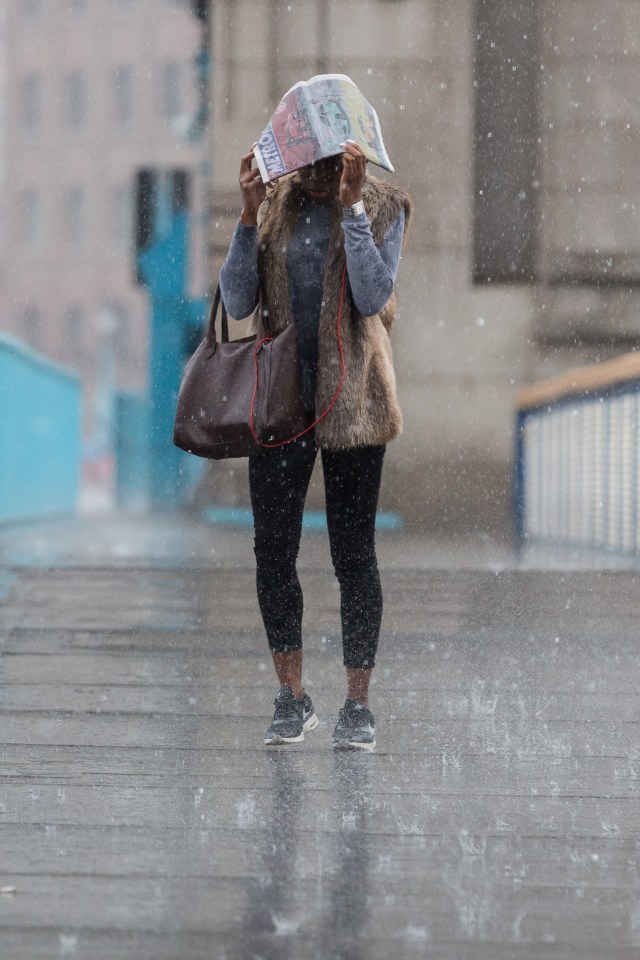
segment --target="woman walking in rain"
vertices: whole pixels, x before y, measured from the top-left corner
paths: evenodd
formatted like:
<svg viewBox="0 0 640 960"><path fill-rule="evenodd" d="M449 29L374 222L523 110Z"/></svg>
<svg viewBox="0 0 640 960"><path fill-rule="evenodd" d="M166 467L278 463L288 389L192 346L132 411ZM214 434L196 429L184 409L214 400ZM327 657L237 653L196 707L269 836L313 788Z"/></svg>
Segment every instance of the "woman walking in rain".
<svg viewBox="0 0 640 960"><path fill-rule="evenodd" d="M311 422L330 406L342 371L342 353L346 369L344 383L331 409L308 434L284 446L263 450L249 457L250 494L254 518L258 600L280 688L275 699L275 713L264 739L266 745L300 742L319 722L302 680L302 631L303 597L296 570L305 498L318 450L322 458L331 556L341 593L341 621L347 696L331 738L334 747L372 750L376 744L375 721L368 702L369 684L376 657L382 614L382 594L375 549L375 518L386 446L402 429L389 336L396 312L394 286L411 205L406 192L367 174L365 153L352 140L339 144L343 152L303 168L266 188L257 169L252 169L253 149L241 158L239 180L243 206L220 277L221 295L230 314L240 319L255 311L261 286L272 330L281 331L292 320L296 325L304 405Z"/></svg>

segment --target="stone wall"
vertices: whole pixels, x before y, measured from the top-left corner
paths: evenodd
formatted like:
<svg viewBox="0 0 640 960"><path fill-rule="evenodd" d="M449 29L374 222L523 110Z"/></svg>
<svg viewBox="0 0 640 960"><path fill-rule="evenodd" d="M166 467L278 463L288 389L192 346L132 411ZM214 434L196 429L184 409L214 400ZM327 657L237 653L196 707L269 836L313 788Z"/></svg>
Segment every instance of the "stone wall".
<svg viewBox="0 0 640 960"><path fill-rule="evenodd" d="M532 377L594 357L593 339L575 342L575 318L588 330L596 313L599 329L635 335L635 295L620 287L605 290L583 280L568 288L551 275L564 246L577 253L601 247L601 235L625 251L634 243L635 206L638 172L633 163L632 134L623 126L637 109L632 102L638 50L633 27L640 3L571 2L539 4L539 35L530 54L540 60L540 144L539 261L535 282L514 284L473 284L475 3L470 0L337 0L333 2L261 2L257 0L220 0L214 5L213 148L214 207L212 247L216 272L225 253L239 209L237 178L240 157L258 137L280 96L293 83L321 71L349 73L377 109L397 180L411 191L417 209L410 242L401 265L398 286L400 314L393 340L406 425L404 436L389 447L382 506L400 511L410 525L426 531L441 528L494 535L509 533L513 396ZM604 111L616 130L603 159L598 112ZM569 78L581 88L581 119L577 120ZM591 80L586 79L596 52L600 63ZM589 30L587 12L595 15L600 30ZM579 190L583 176L590 178L588 196ZM605 350L621 352L614 336ZM563 351L553 342L560 329L562 336Z"/></svg>
<svg viewBox="0 0 640 960"><path fill-rule="evenodd" d="M536 346L532 372L537 377L553 374L582 362L602 360L640 345L640 170L637 160L640 137L640 109L636 92L640 81L640 4L633 0L563 0L562 4L545 3L541 50L541 109L542 173L541 252L533 338Z"/></svg>

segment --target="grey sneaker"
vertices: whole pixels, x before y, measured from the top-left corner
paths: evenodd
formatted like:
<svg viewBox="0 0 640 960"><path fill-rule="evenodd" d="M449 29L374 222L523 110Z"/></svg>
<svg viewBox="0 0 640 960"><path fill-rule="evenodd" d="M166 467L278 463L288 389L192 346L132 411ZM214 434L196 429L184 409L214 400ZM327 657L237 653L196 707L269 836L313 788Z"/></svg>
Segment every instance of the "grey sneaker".
<svg viewBox="0 0 640 960"><path fill-rule="evenodd" d="M265 735L264 742L270 745L299 742L304 739L304 732L315 729L319 724L311 699L306 693L296 699L289 687L283 686L279 691L274 702L275 710L273 720Z"/></svg>
<svg viewBox="0 0 640 960"><path fill-rule="evenodd" d="M335 749L359 749L371 751L376 747L375 732L375 720L373 714L357 700L347 699L344 706L339 712L339 719L332 736L332 744Z"/></svg>

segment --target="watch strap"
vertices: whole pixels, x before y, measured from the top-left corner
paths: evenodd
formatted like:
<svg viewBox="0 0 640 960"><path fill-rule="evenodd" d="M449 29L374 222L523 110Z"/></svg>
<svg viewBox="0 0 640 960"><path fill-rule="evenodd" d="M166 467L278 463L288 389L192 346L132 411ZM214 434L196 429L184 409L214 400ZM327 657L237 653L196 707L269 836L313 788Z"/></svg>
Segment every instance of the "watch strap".
<svg viewBox="0 0 640 960"><path fill-rule="evenodd" d="M347 216L352 217L356 217L361 215L365 213L365 206L363 200L359 200L354 204L350 206L345 206L343 209L343 213Z"/></svg>

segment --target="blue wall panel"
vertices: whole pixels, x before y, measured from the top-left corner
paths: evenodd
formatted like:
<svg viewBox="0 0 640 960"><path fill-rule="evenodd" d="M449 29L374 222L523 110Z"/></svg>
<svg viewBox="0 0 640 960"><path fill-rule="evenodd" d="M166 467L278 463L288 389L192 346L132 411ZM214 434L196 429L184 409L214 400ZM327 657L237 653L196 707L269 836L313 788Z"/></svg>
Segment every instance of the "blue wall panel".
<svg viewBox="0 0 640 960"><path fill-rule="evenodd" d="M0 333L0 521L36 518L71 512L76 509L79 486L81 454L81 385L77 377L26 347L21 341Z"/></svg>

